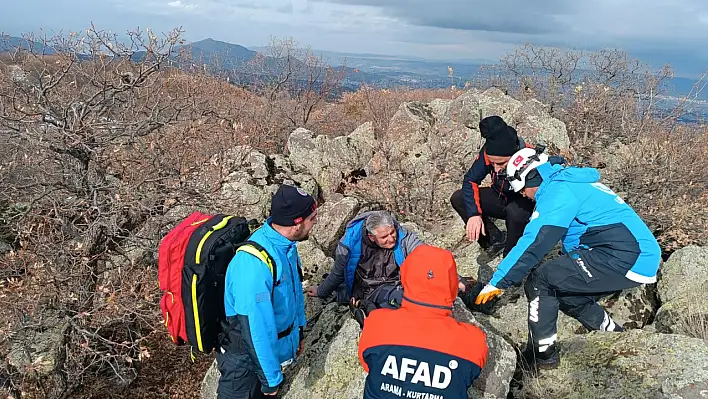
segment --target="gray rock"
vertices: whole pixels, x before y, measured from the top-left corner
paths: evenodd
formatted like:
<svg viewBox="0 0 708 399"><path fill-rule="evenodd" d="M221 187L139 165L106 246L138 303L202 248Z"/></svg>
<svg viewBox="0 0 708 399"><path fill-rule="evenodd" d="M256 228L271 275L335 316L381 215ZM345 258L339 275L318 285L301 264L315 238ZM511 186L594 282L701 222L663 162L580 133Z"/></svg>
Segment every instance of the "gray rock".
<svg viewBox="0 0 708 399"><path fill-rule="evenodd" d="M220 206L220 212L228 214L239 215L249 219L253 218L258 220L263 221L270 212L270 206L272 193L261 186L252 183L252 179L244 172L233 172L222 186L218 201Z"/></svg>
<svg viewBox="0 0 708 399"><path fill-rule="evenodd" d="M52 316L40 321L38 326L21 329L10 340L10 350L6 359L8 364L22 373L27 373L28 378L37 378L41 379L51 376L63 367L65 359L64 347L67 333L70 327L70 320Z"/></svg>
<svg viewBox="0 0 708 399"><path fill-rule="evenodd" d="M436 122L433 110L427 103L416 101L401 104L391 120L384 136L385 140L391 145L391 150L395 153L399 153L404 154L414 147L425 144Z"/></svg>
<svg viewBox="0 0 708 399"><path fill-rule="evenodd" d="M0 240L0 255L8 253L12 251L12 246L8 243L4 241Z"/></svg>
<svg viewBox="0 0 708 399"><path fill-rule="evenodd" d="M528 332L527 322L528 314L528 303L521 287L515 287L504 291L496 313L491 316L481 314L477 316L481 323L489 326L520 347L526 344ZM648 287L643 286L623 291L614 295L603 298L599 303L613 318L617 323L628 329L634 329L643 328L650 321L654 311L655 301ZM557 326L559 342L563 342L572 339L575 335L587 333L587 329L575 319L559 311Z"/></svg>
<svg viewBox="0 0 708 399"><path fill-rule="evenodd" d="M297 247L301 260L304 277L304 281L311 281L314 283L319 283L322 279L322 275L330 272L335 260L326 256L313 240L307 240L298 243Z"/></svg>
<svg viewBox="0 0 708 399"><path fill-rule="evenodd" d="M445 123L449 121L449 110L454 100L440 99L434 99L430 101L429 105L433 113L433 116L438 123Z"/></svg>
<svg viewBox="0 0 708 399"><path fill-rule="evenodd" d="M347 224L357 213L361 206L359 200L353 197L346 197L338 195L323 204L318 210L318 218L316 223L311 232L311 236L324 252L329 256L333 255L337 242L343 234Z"/></svg>
<svg viewBox="0 0 708 399"><path fill-rule="evenodd" d="M270 176L266 155L245 144L240 146L236 146L212 157L211 162L221 166L222 176L227 176L234 172L245 172L251 179L251 183L256 183L263 186L267 184L267 181Z"/></svg>
<svg viewBox="0 0 708 399"><path fill-rule="evenodd" d="M323 251L319 248L313 240L308 240L298 243L298 252L302 262L304 279L303 284L303 289L306 290L312 286L319 284L323 280L322 276L326 273L330 272L334 263L333 259L326 256ZM305 311L307 319L310 320L315 316L323 309L324 303L323 299L305 296Z"/></svg>
<svg viewBox="0 0 708 399"><path fill-rule="evenodd" d="M316 199L320 198L320 190L319 185L315 178L307 174L303 173L298 173L282 179L282 183L302 188L305 191Z"/></svg>
<svg viewBox="0 0 708 399"><path fill-rule="evenodd" d="M349 398L353 399L362 397L363 391L365 374L359 362L357 353L360 328L356 321L348 317L329 345L326 353L316 357L310 357L306 363L303 359L303 366L295 376L283 399L306 399Z"/></svg>
<svg viewBox="0 0 708 399"><path fill-rule="evenodd" d="M662 304L656 316L655 323L656 327L660 332L684 334L691 336L700 336L708 340L708 296L708 291L705 287L708 283L708 248L695 246L688 246L674 252L667 261L660 267L660 278L657 285L659 298Z"/></svg>
<svg viewBox="0 0 708 399"><path fill-rule="evenodd" d="M703 340L674 335L650 333L638 329L620 333L609 333L595 332L575 337L561 346L561 363L559 369L542 371L536 380L525 378L523 391L518 393L518 397L569 398L644 398L689 399L705 397L708 380L708 343Z"/></svg>
<svg viewBox="0 0 708 399"><path fill-rule="evenodd" d="M516 121L515 119L516 111L523 106L521 102L505 94L504 92L497 88L490 88L477 96L480 110L480 118L484 118L495 115L500 116L507 124L514 126Z"/></svg>
<svg viewBox="0 0 708 399"><path fill-rule="evenodd" d="M442 119L443 122L449 122L469 129L478 130L482 112L480 106L479 95L479 91L475 89L470 89L462 95L453 100L448 109L447 119Z"/></svg>
<svg viewBox="0 0 708 399"><path fill-rule="evenodd" d="M622 291L611 296L603 298L600 303L610 315L616 323L620 324L626 329L639 329L643 328L649 324L656 312L657 304L657 299L652 287L646 285L642 285L631 289Z"/></svg>
<svg viewBox="0 0 708 399"><path fill-rule="evenodd" d="M217 391L219 382L220 374L216 360L214 360L212 364L206 373L204 377L202 382L200 395L201 399L217 399Z"/></svg>
<svg viewBox="0 0 708 399"><path fill-rule="evenodd" d="M548 145L553 144L557 150L564 150L570 148L570 142L565 124L561 121L551 116L546 110L544 105L535 99L531 99L523 103L521 107L517 109L515 117L515 126L519 135L525 139L528 143L535 143L542 141Z"/></svg>
<svg viewBox="0 0 708 399"><path fill-rule="evenodd" d="M458 321L475 325L482 329L487 336L487 344L489 351L487 362L484 367L480 375L468 392L469 398L502 399L506 398L509 391L510 384L516 368L516 353L513 347L500 336L491 330L480 324L462 302L458 297L455 303L453 310L453 317Z"/></svg>
<svg viewBox="0 0 708 399"><path fill-rule="evenodd" d="M295 172L306 172L314 177L322 190L323 197L327 199L338 190L342 182L358 170L363 170L373 155L376 140L374 135L373 124L366 122L349 135L332 138L325 136L315 136L313 132L302 128L298 128L290 134L287 145L289 153L289 159Z"/></svg>

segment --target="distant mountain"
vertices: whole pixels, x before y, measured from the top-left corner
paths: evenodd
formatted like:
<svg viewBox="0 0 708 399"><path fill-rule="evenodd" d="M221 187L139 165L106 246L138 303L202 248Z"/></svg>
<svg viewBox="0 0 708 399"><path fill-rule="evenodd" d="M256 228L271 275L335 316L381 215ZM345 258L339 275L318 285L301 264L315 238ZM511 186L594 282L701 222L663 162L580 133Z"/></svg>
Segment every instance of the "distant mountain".
<svg viewBox="0 0 708 399"><path fill-rule="evenodd" d="M444 88L454 85L461 87L468 81L480 77L480 69L485 63L481 60L453 60L447 61L426 59L418 57L407 57L376 54L366 54L313 50L314 55L321 55L324 61L337 70L345 72L344 90L355 90L364 84L377 87ZM209 38L180 46L176 50L189 54L189 61L175 66L189 68L207 65L211 71L229 75L235 84L245 84L266 78L265 74L276 72L286 64L284 60L270 57L264 57L265 64L253 69L246 66L256 55L266 53L267 47L248 47ZM44 49L40 43L31 43L22 38L10 36L0 36L0 52L8 51L19 46L27 48L31 45L36 49L51 54L55 52L50 48ZM669 81L666 87L668 96L682 97L688 94L696 82L695 79L676 77ZM697 100L708 100L708 88L698 95ZM138 61L146 57L144 52L135 53L134 59ZM302 64L302 60L292 60L296 68ZM294 77L299 80L306 77ZM453 69L451 77L449 68Z"/></svg>
<svg viewBox="0 0 708 399"><path fill-rule="evenodd" d="M39 52L43 52L46 54L53 54L56 52L50 47L45 47L43 44L36 41L30 41L23 38L6 35L0 35L0 52L7 52L12 51L18 48L29 49L31 48L34 51Z"/></svg>
<svg viewBox="0 0 708 399"><path fill-rule="evenodd" d="M254 58L258 53L245 47L235 44L215 40L211 38L208 38L203 40L191 43L180 47L178 51L189 51L194 62L209 64L217 69L230 70L237 68Z"/></svg>

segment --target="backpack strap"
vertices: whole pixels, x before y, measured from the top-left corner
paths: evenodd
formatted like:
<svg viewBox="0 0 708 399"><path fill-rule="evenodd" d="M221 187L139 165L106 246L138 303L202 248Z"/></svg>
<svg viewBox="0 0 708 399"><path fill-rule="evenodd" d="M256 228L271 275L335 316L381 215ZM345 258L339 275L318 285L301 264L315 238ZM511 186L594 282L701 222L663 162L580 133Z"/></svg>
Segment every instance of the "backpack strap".
<svg viewBox="0 0 708 399"><path fill-rule="evenodd" d="M254 256L260 260L267 265L270 270L273 277L273 289L271 292L271 300L272 300L274 288L278 285L277 274L277 268L275 262L272 257L264 247L257 243L253 241L246 241L241 243L240 243L238 247L235 252L236 254L240 251L246 252Z"/></svg>
<svg viewBox="0 0 708 399"><path fill-rule="evenodd" d="M273 279L273 288L271 292L271 302L273 299L275 286L278 286L277 273L277 268L275 262L272 257L265 248L256 242L252 241L245 241L237 244L234 255L240 251L248 253L262 261L270 269ZM221 325L222 329L222 335L219 339L219 346L223 345L228 339L229 334L234 327L234 323L227 324L223 321ZM292 324L287 331L286 329L287 335L289 335L292 329ZM279 333L279 339L281 338Z"/></svg>

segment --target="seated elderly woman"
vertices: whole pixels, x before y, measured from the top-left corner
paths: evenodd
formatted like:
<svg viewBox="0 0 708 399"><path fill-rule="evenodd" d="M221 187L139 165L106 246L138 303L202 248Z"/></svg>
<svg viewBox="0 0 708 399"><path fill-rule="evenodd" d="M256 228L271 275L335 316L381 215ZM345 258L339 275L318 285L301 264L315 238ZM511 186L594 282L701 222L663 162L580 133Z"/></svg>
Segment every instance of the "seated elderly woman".
<svg viewBox="0 0 708 399"><path fill-rule="evenodd" d="M370 310L381 308L399 308L402 302L403 290L400 280L400 266L408 255L422 243L415 233L402 226L387 211L373 211L360 214L348 223L345 233L338 243L335 253L335 263L332 270L320 285L311 287L308 291L308 296L326 298L336 291L336 299L340 302L349 302L355 318L361 323ZM464 290L464 285L460 284L460 288Z"/></svg>

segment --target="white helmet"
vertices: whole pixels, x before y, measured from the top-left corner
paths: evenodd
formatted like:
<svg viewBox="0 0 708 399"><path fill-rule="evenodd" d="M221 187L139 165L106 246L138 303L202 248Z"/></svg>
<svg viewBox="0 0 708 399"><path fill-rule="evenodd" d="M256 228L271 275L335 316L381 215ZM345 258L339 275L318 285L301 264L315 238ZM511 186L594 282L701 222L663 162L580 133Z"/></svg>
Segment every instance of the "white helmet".
<svg viewBox="0 0 708 399"><path fill-rule="evenodd" d="M523 148L511 156L506 168L507 179L515 192L521 191L526 185L527 176L539 166L547 162L548 160L548 155L542 152L538 155L536 150L532 148Z"/></svg>

